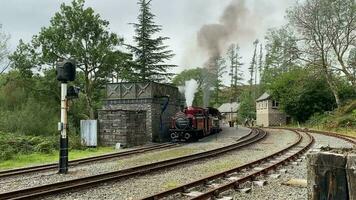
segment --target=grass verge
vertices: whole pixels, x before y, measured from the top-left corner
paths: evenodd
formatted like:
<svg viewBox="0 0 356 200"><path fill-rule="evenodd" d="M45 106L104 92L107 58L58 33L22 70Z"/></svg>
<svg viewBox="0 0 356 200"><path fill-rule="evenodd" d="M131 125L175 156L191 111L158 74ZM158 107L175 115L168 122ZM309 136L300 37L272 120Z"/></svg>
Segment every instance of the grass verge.
<svg viewBox="0 0 356 200"><path fill-rule="evenodd" d="M23 155L17 155L12 158L12 159L0 162L0 170L3 170L24 167L38 165L58 162L59 156L59 155L58 151L53 151L53 152L49 154L41 153L35 153ZM69 159L71 160L88 157L100 155L115 152L115 149L111 147L101 147L97 148L90 148L83 150L71 150L69 153Z"/></svg>

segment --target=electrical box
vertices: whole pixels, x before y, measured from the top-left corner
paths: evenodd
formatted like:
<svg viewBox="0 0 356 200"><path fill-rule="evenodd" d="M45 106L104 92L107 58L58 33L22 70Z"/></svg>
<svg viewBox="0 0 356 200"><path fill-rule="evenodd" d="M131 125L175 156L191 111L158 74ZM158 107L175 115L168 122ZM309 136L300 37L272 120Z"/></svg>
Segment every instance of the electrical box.
<svg viewBox="0 0 356 200"><path fill-rule="evenodd" d="M81 137L82 145L90 147L96 147L97 145L97 120L82 120L80 121Z"/></svg>
<svg viewBox="0 0 356 200"><path fill-rule="evenodd" d="M76 68L74 62L66 60L62 62L60 62L57 64L56 69L57 80L63 82L73 81L75 80L76 72Z"/></svg>

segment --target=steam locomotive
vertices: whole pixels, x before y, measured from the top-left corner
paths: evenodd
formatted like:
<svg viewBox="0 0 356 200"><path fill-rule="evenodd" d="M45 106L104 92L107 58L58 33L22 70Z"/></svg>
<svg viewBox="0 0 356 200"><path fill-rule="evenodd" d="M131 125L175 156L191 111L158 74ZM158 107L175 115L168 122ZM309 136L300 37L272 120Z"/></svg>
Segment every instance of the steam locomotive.
<svg viewBox="0 0 356 200"><path fill-rule="evenodd" d="M173 116L171 122L171 127L169 130L172 141L196 141L201 138L216 133L220 133L221 129L219 125L221 117L220 113L217 109L210 107L205 108L195 107L187 107Z"/></svg>

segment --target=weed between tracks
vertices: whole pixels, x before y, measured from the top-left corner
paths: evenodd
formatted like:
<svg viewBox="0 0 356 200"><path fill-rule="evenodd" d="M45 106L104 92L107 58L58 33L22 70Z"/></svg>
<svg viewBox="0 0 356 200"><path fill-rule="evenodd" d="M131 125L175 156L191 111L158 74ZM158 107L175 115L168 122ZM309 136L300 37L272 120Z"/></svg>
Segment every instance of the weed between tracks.
<svg viewBox="0 0 356 200"><path fill-rule="evenodd" d="M182 147L184 148L176 148L157 152L149 153L141 155L136 156L132 158L127 159L118 161L118 165L124 165L125 167L134 166L150 163L169 159L196 153L198 152L198 149L194 148L186 148Z"/></svg>
<svg viewBox="0 0 356 200"><path fill-rule="evenodd" d="M231 169L241 165L241 164L242 163L237 160L221 160L214 163L210 165L206 165L202 168L202 172L203 171L210 174L216 173L218 170L216 169L220 169L220 171L225 171L228 169Z"/></svg>
<svg viewBox="0 0 356 200"><path fill-rule="evenodd" d="M166 190L174 188L180 185L180 184L177 180L173 179L174 180L168 180L164 183L162 184L162 188L164 188Z"/></svg>

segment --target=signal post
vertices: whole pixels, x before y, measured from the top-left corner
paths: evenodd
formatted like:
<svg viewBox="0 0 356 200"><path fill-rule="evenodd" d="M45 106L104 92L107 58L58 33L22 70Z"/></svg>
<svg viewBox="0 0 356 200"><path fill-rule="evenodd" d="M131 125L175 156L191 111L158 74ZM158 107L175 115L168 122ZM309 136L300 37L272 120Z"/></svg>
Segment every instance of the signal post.
<svg viewBox="0 0 356 200"><path fill-rule="evenodd" d="M59 162L59 173L62 174L66 174L68 171L68 136L67 132L68 128L67 112L68 108L68 98L70 98L70 95L68 95L67 86L68 81L74 81L76 72L75 66L74 62L67 60L65 60L62 62L57 63L56 72L57 76L57 80L61 82L61 120L58 125L58 129L60 132L60 139Z"/></svg>

